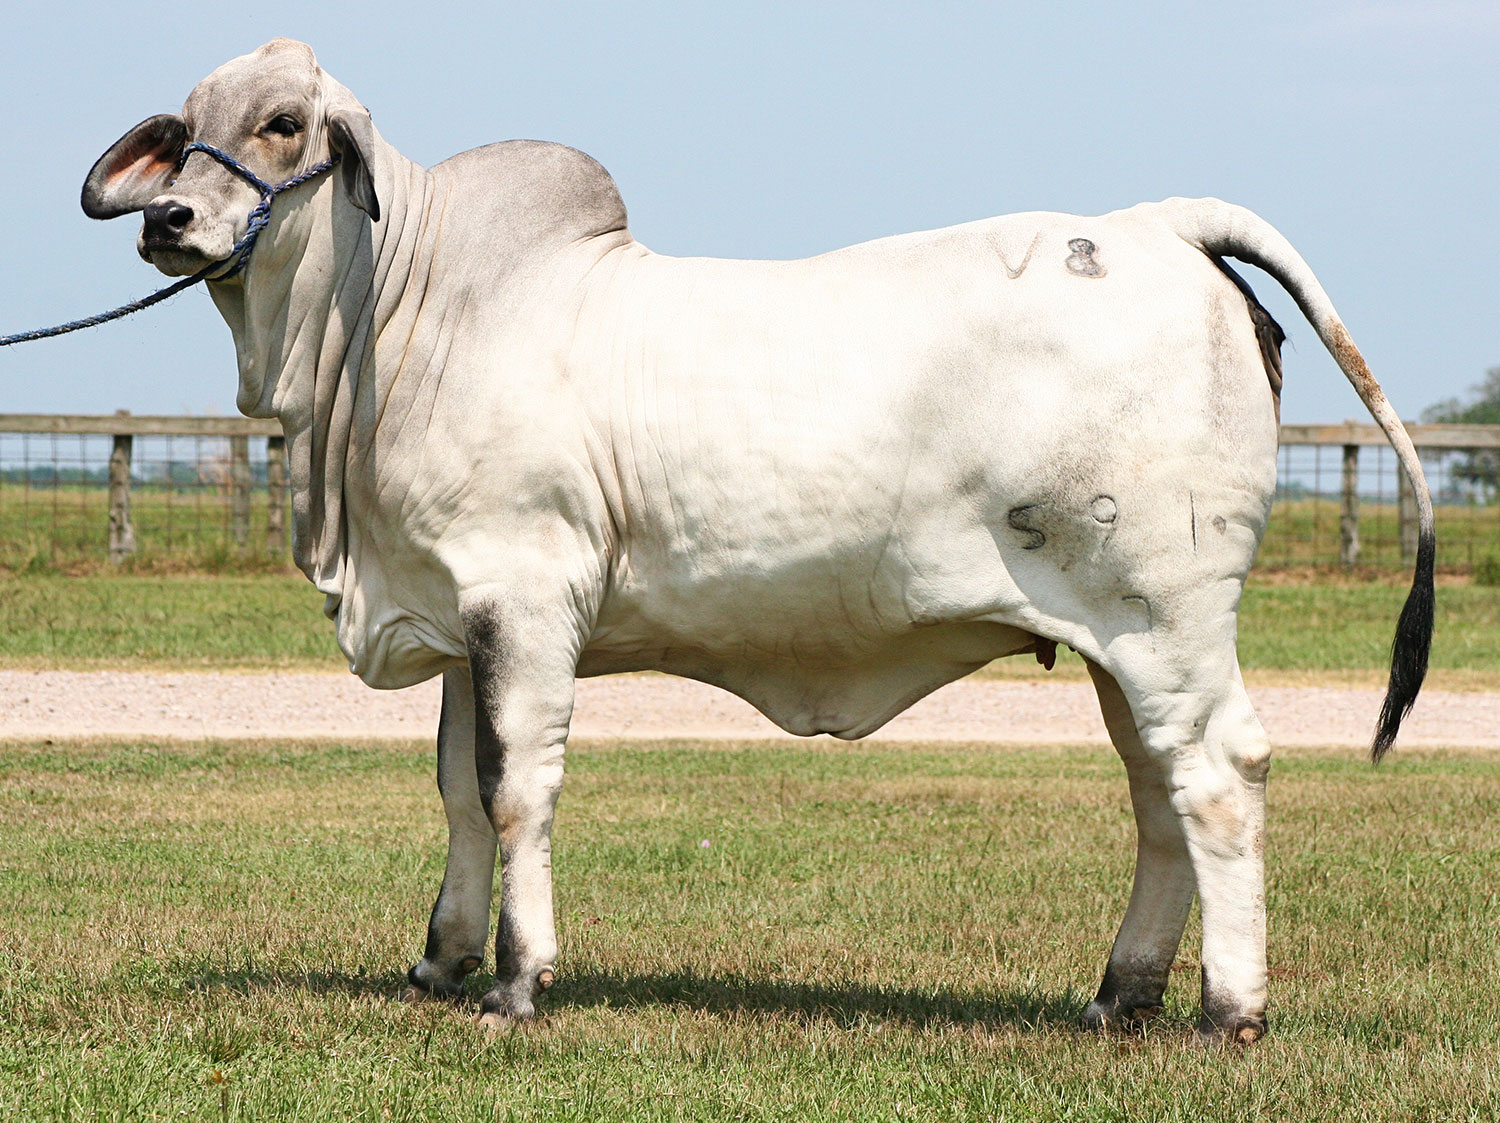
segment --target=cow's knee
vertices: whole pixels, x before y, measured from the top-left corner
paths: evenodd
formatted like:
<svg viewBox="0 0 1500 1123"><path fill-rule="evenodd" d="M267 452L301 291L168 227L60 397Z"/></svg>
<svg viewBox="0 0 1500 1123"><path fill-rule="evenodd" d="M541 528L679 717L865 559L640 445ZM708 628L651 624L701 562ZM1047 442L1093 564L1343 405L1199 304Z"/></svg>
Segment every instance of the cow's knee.
<svg viewBox="0 0 1500 1123"><path fill-rule="evenodd" d="M1234 690L1216 707L1206 730L1206 741L1221 754L1242 780L1253 785L1263 785L1268 777L1271 758L1271 745L1263 727L1251 706L1248 696L1242 687Z"/></svg>
<svg viewBox="0 0 1500 1123"><path fill-rule="evenodd" d="M518 847L535 840L549 829L562 788L564 775L564 747L560 744L526 752L499 750L493 776L487 777L481 788L482 803L490 826L498 840L503 862Z"/></svg>
<svg viewBox="0 0 1500 1123"><path fill-rule="evenodd" d="M1264 785L1270 772L1272 752L1269 740L1262 732L1243 739L1229 742L1224 745L1224 757L1246 783L1254 785Z"/></svg>
<svg viewBox="0 0 1500 1123"><path fill-rule="evenodd" d="M1187 698L1140 732L1150 758L1161 771L1175 811L1183 817L1223 819L1224 813L1232 816L1244 793L1262 791L1270 770L1271 745L1242 688L1219 698Z"/></svg>

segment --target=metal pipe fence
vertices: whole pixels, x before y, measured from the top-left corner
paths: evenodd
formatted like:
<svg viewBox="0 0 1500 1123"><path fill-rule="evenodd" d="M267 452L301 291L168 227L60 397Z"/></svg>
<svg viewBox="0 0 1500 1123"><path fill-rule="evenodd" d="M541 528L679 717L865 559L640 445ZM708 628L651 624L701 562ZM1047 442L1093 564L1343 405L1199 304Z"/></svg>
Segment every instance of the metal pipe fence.
<svg viewBox="0 0 1500 1123"><path fill-rule="evenodd" d="M284 439L276 422L241 418L136 416L123 413L93 416L0 414L0 569L17 570L39 562L54 565L163 560L179 565L218 564L230 559L286 560L290 547L289 493ZM1415 502L1384 436L1374 424L1282 426L1276 502L1259 557L1261 566L1396 569L1409 566L1416 544ZM1439 568L1462 573L1500 554L1500 426L1411 425L1408 429L1419 448L1436 506Z"/></svg>

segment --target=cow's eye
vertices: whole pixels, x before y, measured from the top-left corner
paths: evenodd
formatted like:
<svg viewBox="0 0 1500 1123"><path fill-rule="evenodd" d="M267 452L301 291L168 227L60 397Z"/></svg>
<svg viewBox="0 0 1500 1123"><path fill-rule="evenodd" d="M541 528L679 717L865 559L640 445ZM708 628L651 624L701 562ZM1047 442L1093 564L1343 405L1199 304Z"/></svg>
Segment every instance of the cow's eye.
<svg viewBox="0 0 1500 1123"><path fill-rule="evenodd" d="M293 117L283 114L272 119L265 127L264 131L285 137L292 137L302 130L301 124Z"/></svg>

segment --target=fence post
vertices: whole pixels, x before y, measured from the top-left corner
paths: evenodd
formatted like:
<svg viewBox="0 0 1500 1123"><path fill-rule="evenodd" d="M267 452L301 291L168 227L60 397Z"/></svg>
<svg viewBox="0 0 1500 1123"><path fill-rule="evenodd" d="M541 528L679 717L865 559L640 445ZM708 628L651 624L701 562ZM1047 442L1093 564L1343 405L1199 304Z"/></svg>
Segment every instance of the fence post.
<svg viewBox="0 0 1500 1123"><path fill-rule="evenodd" d="M285 526L286 444L284 436L274 435L267 438L267 477L268 499L266 534L266 546L268 553L279 557L286 551Z"/></svg>
<svg viewBox="0 0 1500 1123"><path fill-rule="evenodd" d="M1410 561L1416 557L1418 536L1418 520L1416 499L1415 494L1405 472L1401 467L1398 460L1396 471L1398 486L1398 515L1400 546L1400 551L1403 561Z"/></svg>
<svg viewBox="0 0 1500 1123"><path fill-rule="evenodd" d="M248 450L249 436L230 436L231 536L236 549L243 552L249 544L250 485L251 481Z"/></svg>
<svg viewBox="0 0 1500 1123"><path fill-rule="evenodd" d="M1358 472L1359 446L1345 444L1343 448L1342 467L1342 507L1340 523L1340 561L1345 568L1352 568L1357 562L1360 548L1358 527L1359 521Z"/></svg>
<svg viewBox="0 0 1500 1123"><path fill-rule="evenodd" d="M136 551L136 542L131 518L130 483L133 437L129 434L116 434L113 439L113 447L109 465L109 513L108 552L111 563L120 564Z"/></svg>

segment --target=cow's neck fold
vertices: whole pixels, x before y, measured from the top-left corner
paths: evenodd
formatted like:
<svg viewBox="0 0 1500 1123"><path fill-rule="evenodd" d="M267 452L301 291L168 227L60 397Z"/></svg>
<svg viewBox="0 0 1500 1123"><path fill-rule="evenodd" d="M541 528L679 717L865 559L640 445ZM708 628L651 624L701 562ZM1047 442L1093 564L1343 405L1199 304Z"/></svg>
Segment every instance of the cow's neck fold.
<svg viewBox="0 0 1500 1123"><path fill-rule="evenodd" d="M292 206L276 210L243 280L210 287L235 339L239 370L238 408L249 416L279 418L286 436L293 511L294 561L328 598L325 609L332 616L343 593L346 547L345 473L362 380L374 381L374 344L400 303L415 257L429 189L426 171L378 141L374 173L383 219L374 224L345 198L335 176Z"/></svg>

